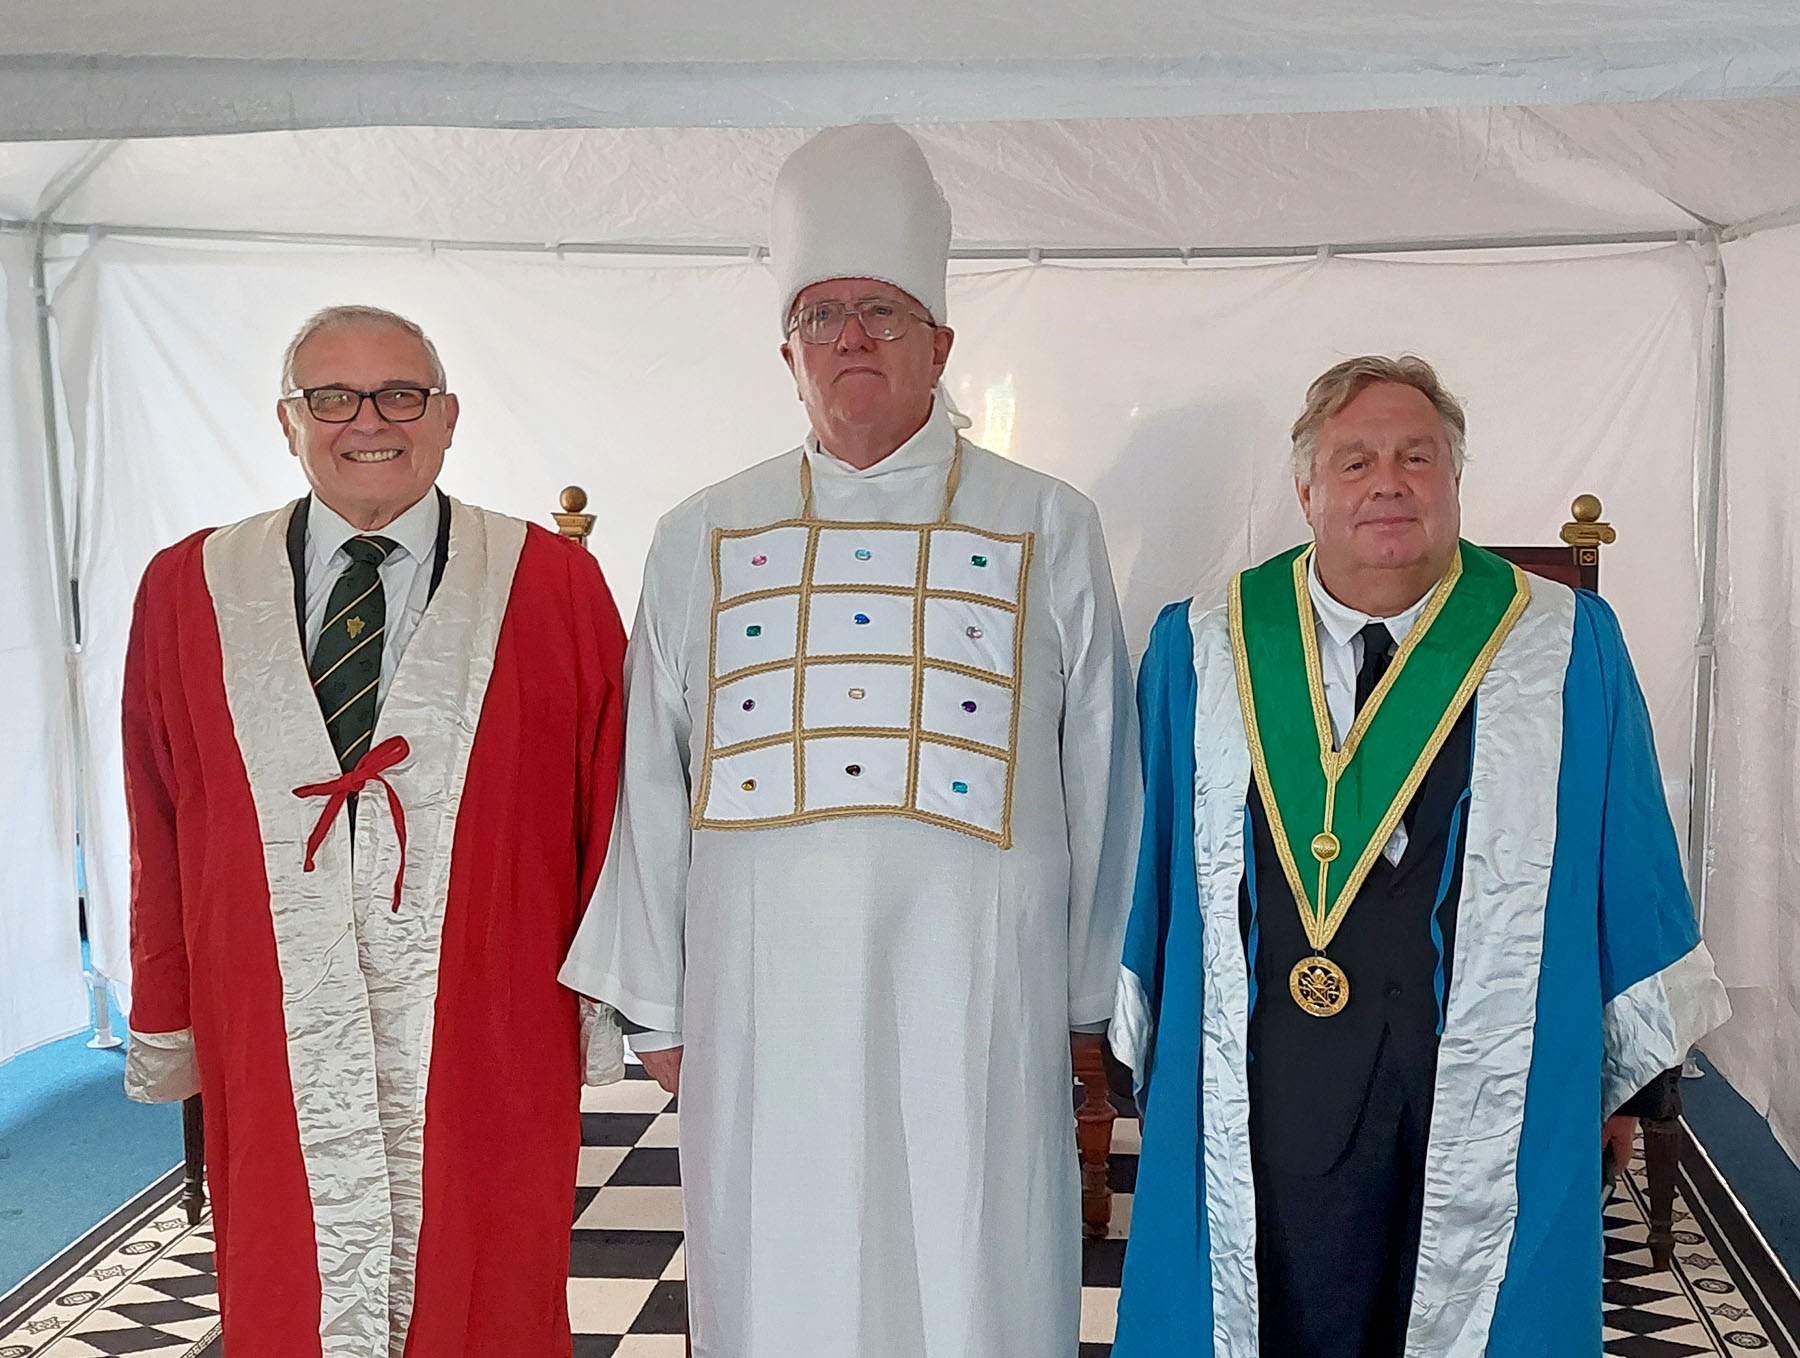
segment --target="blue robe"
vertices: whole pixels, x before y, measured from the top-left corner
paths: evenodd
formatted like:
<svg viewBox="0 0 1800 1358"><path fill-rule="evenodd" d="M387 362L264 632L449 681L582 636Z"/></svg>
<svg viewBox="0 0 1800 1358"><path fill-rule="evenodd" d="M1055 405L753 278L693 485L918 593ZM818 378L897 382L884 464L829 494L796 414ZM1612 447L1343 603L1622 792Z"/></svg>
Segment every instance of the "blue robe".
<svg viewBox="0 0 1800 1358"><path fill-rule="evenodd" d="M1696 928L1661 784L1647 712L1614 614L1596 595L1533 579L1531 601L1478 689L1467 842L1446 1020L1440 1048L1408 1358L1533 1358L1600 1353L1602 1262L1599 1131L1603 1118L1727 1016L1725 996ZM1245 1073L1249 978L1238 918L1250 771L1224 609L1196 616L1181 602L1159 616L1139 678L1139 699L1146 784L1145 820L1112 1042L1138 1079L1143 1137L1114 1358L1254 1358L1258 1354L1255 1202L1250 1167Z"/></svg>

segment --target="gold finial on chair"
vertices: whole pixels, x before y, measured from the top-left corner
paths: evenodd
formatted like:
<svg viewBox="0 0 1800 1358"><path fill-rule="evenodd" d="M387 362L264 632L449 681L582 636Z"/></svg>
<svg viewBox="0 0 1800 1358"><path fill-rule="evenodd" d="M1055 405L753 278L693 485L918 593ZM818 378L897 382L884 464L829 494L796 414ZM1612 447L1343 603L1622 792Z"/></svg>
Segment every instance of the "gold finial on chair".
<svg viewBox="0 0 1800 1358"><path fill-rule="evenodd" d="M1610 524L1601 521L1602 504L1597 496L1584 494L1576 497L1571 506L1572 521L1564 525L1560 534L1562 541L1573 547L1595 547L1616 541L1616 532Z"/></svg>
<svg viewBox="0 0 1800 1358"><path fill-rule="evenodd" d="M1616 541L1616 533L1613 527L1601 519L1603 508L1599 498L1590 494L1583 494L1576 497L1571 506L1572 519L1563 526L1560 532L1561 540L1572 548L1578 566L1598 572L1600 547ZM1598 578L1595 574L1588 577L1591 582Z"/></svg>
<svg viewBox="0 0 1800 1358"><path fill-rule="evenodd" d="M554 514L559 534L584 544L591 533L595 522L595 516L584 512L588 502L587 494L581 487L572 485L563 489L559 497L562 511Z"/></svg>

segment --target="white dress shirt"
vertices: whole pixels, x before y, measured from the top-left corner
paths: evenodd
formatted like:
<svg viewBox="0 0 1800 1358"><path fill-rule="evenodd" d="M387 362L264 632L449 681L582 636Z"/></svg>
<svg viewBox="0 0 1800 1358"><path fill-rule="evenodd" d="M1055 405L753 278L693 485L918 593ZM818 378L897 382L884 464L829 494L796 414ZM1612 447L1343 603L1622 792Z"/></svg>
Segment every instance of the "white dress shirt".
<svg viewBox="0 0 1800 1358"><path fill-rule="evenodd" d="M399 544L378 569L387 608L377 703L384 699L405 649L428 603L439 527L440 501L434 488L387 526L367 533L355 528L314 495L309 502L305 564L305 645L309 661L323 626L330 593L351 559L343 546L353 536L381 536Z"/></svg>
<svg viewBox="0 0 1800 1358"><path fill-rule="evenodd" d="M1402 613L1383 618L1362 613L1340 602L1328 593L1317 574L1316 553L1308 566L1308 586L1314 608L1325 698L1333 732L1334 746L1340 746L1356 715L1356 679L1363 657L1362 628L1373 621L1385 624L1397 648L1412 630L1431 595L1431 589ZM1398 865L1408 841L1404 823L1399 823L1382 851L1391 865Z"/></svg>

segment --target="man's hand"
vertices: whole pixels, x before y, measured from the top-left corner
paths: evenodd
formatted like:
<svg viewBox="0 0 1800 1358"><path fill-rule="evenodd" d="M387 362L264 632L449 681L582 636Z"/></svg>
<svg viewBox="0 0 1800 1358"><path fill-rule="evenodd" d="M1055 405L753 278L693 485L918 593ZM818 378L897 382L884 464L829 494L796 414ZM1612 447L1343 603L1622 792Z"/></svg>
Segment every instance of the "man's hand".
<svg viewBox="0 0 1800 1358"><path fill-rule="evenodd" d="M1625 1172L1633 1156L1638 1125L1638 1118L1624 1115L1615 1115L1606 1119L1603 1125L1602 1136L1603 1154L1606 1149L1611 1149L1614 1169L1621 1174Z"/></svg>
<svg viewBox="0 0 1800 1358"><path fill-rule="evenodd" d="M683 1047L678 1046L662 1050L637 1053L638 1059L644 1068L665 1092L675 1096L678 1092Z"/></svg>

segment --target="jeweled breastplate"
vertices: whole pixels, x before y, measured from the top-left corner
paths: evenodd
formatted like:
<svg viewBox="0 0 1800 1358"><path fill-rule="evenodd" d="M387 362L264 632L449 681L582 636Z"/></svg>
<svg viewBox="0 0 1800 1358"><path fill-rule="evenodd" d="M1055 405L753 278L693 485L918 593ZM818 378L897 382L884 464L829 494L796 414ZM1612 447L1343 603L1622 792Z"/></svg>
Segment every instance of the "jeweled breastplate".
<svg viewBox="0 0 1800 1358"><path fill-rule="evenodd" d="M709 649L709 697L703 759L693 801L692 828L748 830L850 816L899 815L960 831L1009 849L1018 734L1020 673L1033 534L1003 534L952 522L949 514L961 473L960 439L948 474L943 512L933 523L840 522L814 516L810 470L803 456L801 516L751 529L714 529L710 549L714 588Z"/></svg>

